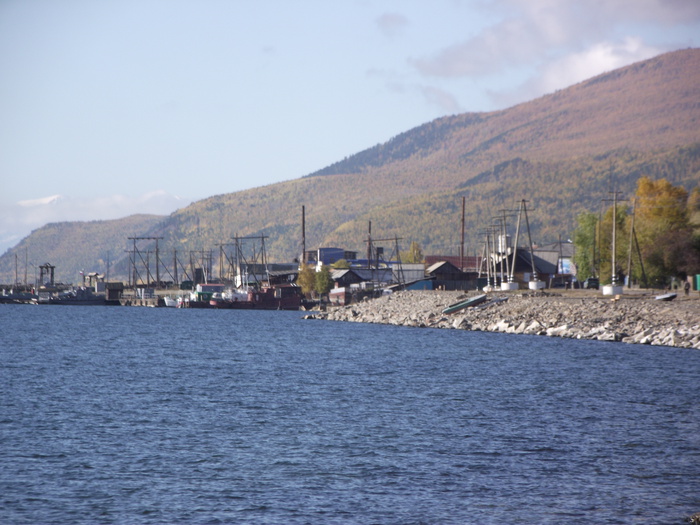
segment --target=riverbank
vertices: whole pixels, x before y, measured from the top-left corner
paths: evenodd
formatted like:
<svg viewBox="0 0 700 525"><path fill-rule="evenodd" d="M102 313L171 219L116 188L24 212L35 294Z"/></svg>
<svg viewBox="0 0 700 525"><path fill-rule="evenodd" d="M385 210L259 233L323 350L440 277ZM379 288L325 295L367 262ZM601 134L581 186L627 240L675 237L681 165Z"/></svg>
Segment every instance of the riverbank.
<svg viewBox="0 0 700 525"><path fill-rule="evenodd" d="M655 300L655 292L632 291L616 297L603 296L600 292L583 290L535 292L527 291L489 293L487 301L478 307L468 308L452 314L443 314L442 310L464 298L475 296L479 292L419 291L403 291L360 303L333 309L313 316L327 320L387 324L408 326L539 335L679 347L700 349L700 297L696 291L686 298L681 292L675 300L666 302Z"/></svg>

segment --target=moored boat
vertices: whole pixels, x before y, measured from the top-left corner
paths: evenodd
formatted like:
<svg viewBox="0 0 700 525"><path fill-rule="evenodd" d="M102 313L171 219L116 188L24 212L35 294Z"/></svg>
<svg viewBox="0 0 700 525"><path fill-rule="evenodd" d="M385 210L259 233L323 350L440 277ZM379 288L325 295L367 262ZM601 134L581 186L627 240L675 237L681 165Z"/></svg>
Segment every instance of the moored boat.
<svg viewBox="0 0 700 525"><path fill-rule="evenodd" d="M212 295L208 298L195 294L185 298L178 303L178 307L183 308L245 309L276 310L298 310L309 305L302 293L300 287L292 284L265 286L258 288L251 287L246 290L236 290Z"/></svg>
<svg viewBox="0 0 700 525"><path fill-rule="evenodd" d="M92 306L99 305L120 305L119 301L107 300L106 295L92 292L90 288L81 287L79 288L74 288L56 293L57 292L44 292L40 291L38 298L38 304L61 305Z"/></svg>
<svg viewBox="0 0 700 525"><path fill-rule="evenodd" d="M450 314L464 309L469 307L473 307L478 305L486 301L487 296L486 294L482 294L477 296L471 297L451 305L442 310L442 313L446 314Z"/></svg>
<svg viewBox="0 0 700 525"><path fill-rule="evenodd" d="M171 307L173 308L178 306L178 301L169 296L164 296L163 299L165 307Z"/></svg>
<svg viewBox="0 0 700 525"><path fill-rule="evenodd" d="M655 297L655 300L664 301L670 301L674 300L677 296L677 294L675 293L668 293L660 295L659 295Z"/></svg>
<svg viewBox="0 0 700 525"><path fill-rule="evenodd" d="M282 285L264 286L258 289L253 288L249 288L245 297L238 293L233 295L225 296L215 302L212 302L212 306L216 308L242 309L285 310L298 310L305 306L306 302L299 286L290 284L288 285Z"/></svg>
<svg viewBox="0 0 700 525"><path fill-rule="evenodd" d="M10 290L9 294L4 288L0 294L0 304L37 304L38 296L31 292L26 292Z"/></svg>

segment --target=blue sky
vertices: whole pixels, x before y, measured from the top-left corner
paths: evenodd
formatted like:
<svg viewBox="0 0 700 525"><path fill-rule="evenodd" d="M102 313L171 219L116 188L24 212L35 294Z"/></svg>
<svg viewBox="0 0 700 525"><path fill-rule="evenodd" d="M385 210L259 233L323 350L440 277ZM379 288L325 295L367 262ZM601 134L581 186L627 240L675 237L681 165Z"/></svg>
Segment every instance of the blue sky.
<svg viewBox="0 0 700 525"><path fill-rule="evenodd" d="M697 0L348 0L339 2L267 0L2 0L0 10L0 254L34 229L53 221L108 219L139 213L167 214L201 198L298 178L445 114L502 109L568 86L605 71L672 50L699 46L700 4Z"/></svg>

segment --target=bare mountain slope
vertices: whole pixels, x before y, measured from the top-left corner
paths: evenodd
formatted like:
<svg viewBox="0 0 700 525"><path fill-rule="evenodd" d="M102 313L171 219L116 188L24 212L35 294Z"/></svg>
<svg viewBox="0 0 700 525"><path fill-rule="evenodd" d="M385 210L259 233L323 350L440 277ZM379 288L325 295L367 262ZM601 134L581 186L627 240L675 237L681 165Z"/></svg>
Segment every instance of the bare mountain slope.
<svg viewBox="0 0 700 525"><path fill-rule="evenodd" d="M466 163L489 163L506 158L524 156L534 160L558 160L584 155L594 155L624 148L643 151L666 148L700 141L700 90L697 83L700 78L700 50L692 49L670 53L601 75L550 95L502 111L478 114L471 113L438 119L396 136L387 142L366 150L314 173L309 176L365 172L385 166L421 162L425 168Z"/></svg>
<svg viewBox="0 0 700 525"><path fill-rule="evenodd" d="M532 210L531 221L536 241L547 242L570 235L577 214L585 209L597 210L613 188L630 195L639 176L662 177L691 189L700 183L700 49L676 51L604 74L539 99L501 111L444 117L417 127L301 179L213 197L194 203L157 222L134 228L141 235L162 236L161 251L215 250L217 243L228 243L233 235L266 235L271 260L291 260L301 252L301 205L307 209L307 248L332 244L362 251L368 221L372 219L374 236L401 237L405 245L416 239L427 252L457 253L462 196L467 198L467 240L473 251L480 240L479 230L521 199L527 199ZM31 252L28 258L52 262L68 281L81 269L104 271L99 262L106 250L123 254L112 271L126 276L127 231L109 246L99 231L71 257L48 247L65 244L70 224L80 229L84 223L69 223L62 229L52 229L53 241L42 227L0 258L0 283L14 280L15 253Z"/></svg>

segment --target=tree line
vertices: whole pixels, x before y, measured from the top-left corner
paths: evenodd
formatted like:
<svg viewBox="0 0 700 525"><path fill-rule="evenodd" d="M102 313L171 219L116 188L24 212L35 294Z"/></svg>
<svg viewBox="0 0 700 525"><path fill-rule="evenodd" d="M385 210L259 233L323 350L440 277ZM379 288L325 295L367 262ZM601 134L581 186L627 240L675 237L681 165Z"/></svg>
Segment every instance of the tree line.
<svg viewBox="0 0 700 525"><path fill-rule="evenodd" d="M644 287L667 287L674 278L684 280L691 275L700 274L700 188L696 187L690 192L681 186L674 186L664 178L655 180L643 175L637 182L635 194L630 198L611 193L610 199L606 199L598 213L587 211L579 214L574 234L575 254L574 260L579 278L599 277L603 283L611 283L614 271L618 284L627 279ZM614 259L616 268L611 267Z"/></svg>

